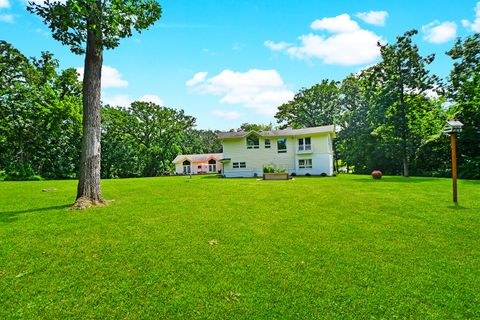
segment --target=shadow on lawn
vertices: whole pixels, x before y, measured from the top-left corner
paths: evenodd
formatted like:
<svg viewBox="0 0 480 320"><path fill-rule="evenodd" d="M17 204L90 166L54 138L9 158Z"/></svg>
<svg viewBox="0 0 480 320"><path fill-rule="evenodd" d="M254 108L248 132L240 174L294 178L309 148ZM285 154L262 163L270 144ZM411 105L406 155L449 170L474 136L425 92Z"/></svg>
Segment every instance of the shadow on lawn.
<svg viewBox="0 0 480 320"><path fill-rule="evenodd" d="M63 204L65 205L51 206L52 207L35 208L23 210L11 211L1 211L0 214L0 222L6 222L4 223L13 222L17 220L18 220L17 214L18 215L26 213L33 213L46 211L60 209L67 209L71 207L71 204Z"/></svg>
<svg viewBox="0 0 480 320"><path fill-rule="evenodd" d="M356 182L375 183L389 182L400 183L415 183L430 182L434 181L434 178L414 177L401 177L390 176L386 177L381 178L383 179L377 180L370 178L362 177L351 179Z"/></svg>

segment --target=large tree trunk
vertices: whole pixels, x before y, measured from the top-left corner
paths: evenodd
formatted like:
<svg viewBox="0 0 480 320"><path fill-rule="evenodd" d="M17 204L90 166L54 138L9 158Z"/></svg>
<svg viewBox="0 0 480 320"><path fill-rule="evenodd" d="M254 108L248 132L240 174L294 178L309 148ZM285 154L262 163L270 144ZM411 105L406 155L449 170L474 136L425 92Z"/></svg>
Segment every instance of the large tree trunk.
<svg viewBox="0 0 480 320"><path fill-rule="evenodd" d="M101 117L100 113L101 107L101 74L103 59L103 49L101 45L101 34L97 31L88 31L84 69L83 90L83 131L82 148L80 164L80 173L76 201L73 207L82 209L94 206L105 204L100 192L100 174L101 152Z"/></svg>

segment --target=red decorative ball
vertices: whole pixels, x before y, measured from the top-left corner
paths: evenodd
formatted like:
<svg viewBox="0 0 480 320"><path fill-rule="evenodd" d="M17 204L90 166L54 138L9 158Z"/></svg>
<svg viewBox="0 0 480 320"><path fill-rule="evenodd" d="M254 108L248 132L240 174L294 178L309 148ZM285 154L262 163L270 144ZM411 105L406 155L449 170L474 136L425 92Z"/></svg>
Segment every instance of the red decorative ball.
<svg viewBox="0 0 480 320"><path fill-rule="evenodd" d="M381 179L383 174L382 172L378 170L374 170L374 172L373 170L371 174L373 178L374 179Z"/></svg>

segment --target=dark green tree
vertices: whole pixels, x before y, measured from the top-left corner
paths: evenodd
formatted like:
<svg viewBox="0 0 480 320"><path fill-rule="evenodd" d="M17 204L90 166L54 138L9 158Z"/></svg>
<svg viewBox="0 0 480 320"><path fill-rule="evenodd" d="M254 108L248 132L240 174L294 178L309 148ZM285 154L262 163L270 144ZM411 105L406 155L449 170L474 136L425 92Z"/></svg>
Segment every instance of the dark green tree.
<svg viewBox="0 0 480 320"><path fill-rule="evenodd" d="M239 131L267 131L272 130L274 129L274 125L272 123L266 124L258 124L248 123L244 123L236 130Z"/></svg>
<svg viewBox="0 0 480 320"><path fill-rule="evenodd" d="M28 179L36 174L48 178L65 178L74 177L79 168L75 166L79 159L79 137L81 133L81 96L80 92L81 86L77 79L77 72L73 69L68 69L57 73L58 63L51 53L45 52L38 58L29 59L25 57L8 43L2 42L0 46L1 55L0 60L1 87L0 92L0 166L6 170L8 179Z"/></svg>
<svg viewBox="0 0 480 320"><path fill-rule="evenodd" d="M218 137L219 130L192 130L187 132L182 138L181 147L181 154L193 154L216 153L222 153L222 145Z"/></svg>
<svg viewBox="0 0 480 320"><path fill-rule="evenodd" d="M320 83L315 85L310 88L302 88L294 97L294 99L280 106L275 117L280 124L289 125L295 128L311 127L336 124L338 122L340 114L339 103L339 92L338 83L334 81L324 80Z"/></svg>
<svg viewBox="0 0 480 320"><path fill-rule="evenodd" d="M429 74L426 66L434 61L434 54L423 57L419 54L419 49L412 41L412 37L419 32L412 30L398 37L396 43L383 45L379 43L382 61L374 67L377 80L381 86L381 90L379 93L380 102L375 105L377 112L385 115L385 122L382 126L378 128L376 133L381 137L387 140L391 138L390 142L397 143L399 148L402 166L402 171L404 176L409 176L409 152L411 136L410 134L409 117L415 112L414 108L419 108L428 107L428 105L418 104L410 104L406 102L410 95L422 95L429 90L433 90L436 86L438 81L436 77Z"/></svg>
<svg viewBox="0 0 480 320"><path fill-rule="evenodd" d="M464 123L463 132L459 135L458 148L461 156L459 160L460 170L460 177L480 179L480 34L477 33L462 40L458 39L452 49L446 53L454 60L454 66L450 76L450 83L449 98L455 103L452 107L454 114L452 117L457 119Z"/></svg>
<svg viewBox="0 0 480 320"><path fill-rule="evenodd" d="M83 134L79 181L75 208L85 208L93 205L104 204L100 189L101 139L101 117L100 113L101 105L101 74L104 49L113 49L119 45L120 39L131 36L134 30L139 32L147 28L161 17L161 6L154 0L132 0L128 1L112 0L108 1L98 0L68 0L64 3L57 1L46 0L44 4L29 2L28 10L40 16L52 31L53 38L70 47L71 51L76 54L85 54L84 76L83 83Z"/></svg>

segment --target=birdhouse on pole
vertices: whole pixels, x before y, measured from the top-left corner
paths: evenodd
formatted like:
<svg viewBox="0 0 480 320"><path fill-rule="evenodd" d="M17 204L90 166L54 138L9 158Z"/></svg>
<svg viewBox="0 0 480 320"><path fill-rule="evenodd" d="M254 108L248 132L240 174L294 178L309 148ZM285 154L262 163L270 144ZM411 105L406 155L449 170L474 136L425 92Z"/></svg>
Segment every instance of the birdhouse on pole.
<svg viewBox="0 0 480 320"><path fill-rule="evenodd" d="M450 135L452 154L452 173L453 191L453 202L457 203L457 163L456 146L457 140L456 135L462 131L463 124L459 121L455 120L447 121L447 122L443 130L446 133Z"/></svg>
<svg viewBox="0 0 480 320"><path fill-rule="evenodd" d="M459 133L462 131L463 123L459 122L461 121L454 120L450 120L452 121L447 121L447 122L443 130L444 132L448 134Z"/></svg>

